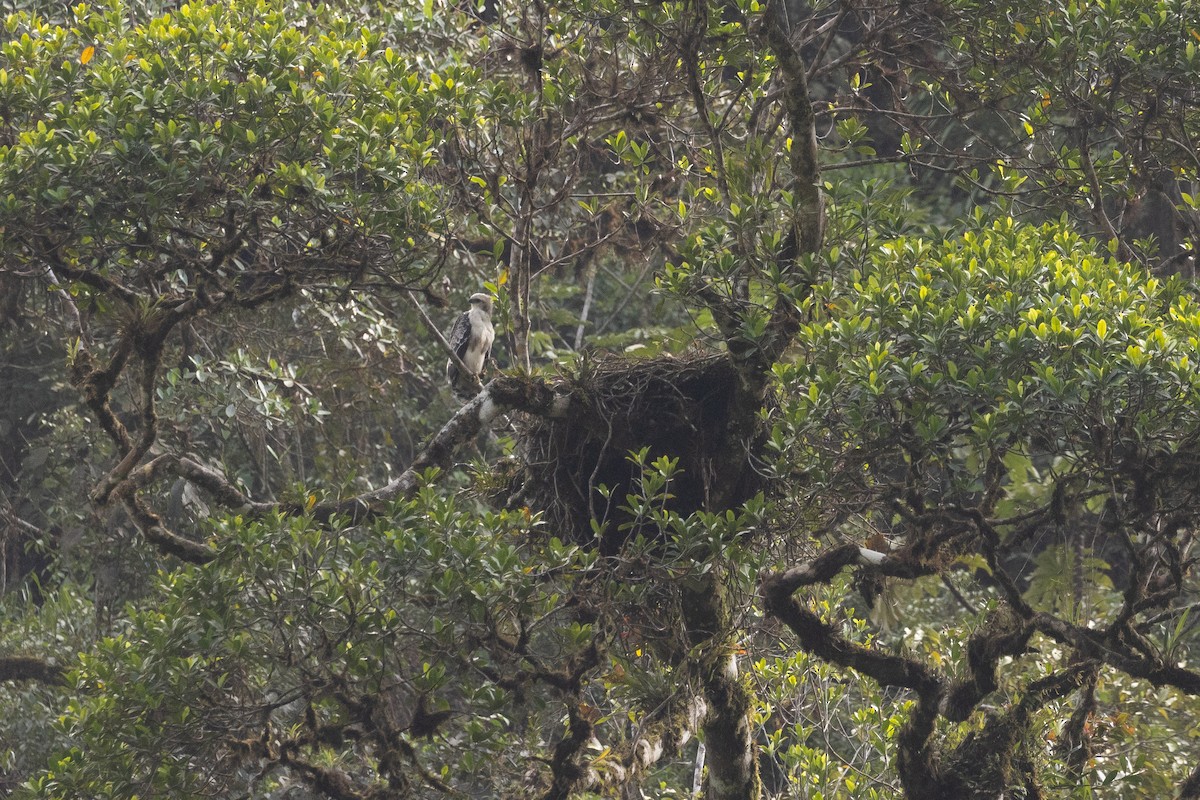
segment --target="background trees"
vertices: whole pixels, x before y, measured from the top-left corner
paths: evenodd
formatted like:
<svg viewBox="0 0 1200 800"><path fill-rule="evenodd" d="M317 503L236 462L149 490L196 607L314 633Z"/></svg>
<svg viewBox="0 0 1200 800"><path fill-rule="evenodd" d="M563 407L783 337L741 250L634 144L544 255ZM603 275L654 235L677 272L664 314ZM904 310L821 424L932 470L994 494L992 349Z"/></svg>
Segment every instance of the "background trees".
<svg viewBox="0 0 1200 800"><path fill-rule="evenodd" d="M1187 743L1200 677L1192 668L1197 320L1188 284L1196 238L1196 12L1186 2L1031 4L584 3L387 8L240 0L231 4L23 5L8 18L0 63L0 274L6 404L0 422L6 613L0 641L5 786L35 797L670 795L871 797L1200 795ZM444 358L431 331L483 285L498 295L500 377L460 410L437 376Z"/></svg>

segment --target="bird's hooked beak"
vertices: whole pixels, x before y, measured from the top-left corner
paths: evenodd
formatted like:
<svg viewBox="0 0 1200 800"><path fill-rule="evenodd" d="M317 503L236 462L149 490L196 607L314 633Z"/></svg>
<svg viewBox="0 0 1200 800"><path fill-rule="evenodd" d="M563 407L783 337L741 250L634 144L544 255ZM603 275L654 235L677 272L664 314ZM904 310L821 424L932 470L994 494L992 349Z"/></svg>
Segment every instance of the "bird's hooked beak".
<svg viewBox="0 0 1200 800"><path fill-rule="evenodd" d="M484 293L475 293L469 299L471 304L480 306L484 311L490 315L493 310L493 299L491 295Z"/></svg>

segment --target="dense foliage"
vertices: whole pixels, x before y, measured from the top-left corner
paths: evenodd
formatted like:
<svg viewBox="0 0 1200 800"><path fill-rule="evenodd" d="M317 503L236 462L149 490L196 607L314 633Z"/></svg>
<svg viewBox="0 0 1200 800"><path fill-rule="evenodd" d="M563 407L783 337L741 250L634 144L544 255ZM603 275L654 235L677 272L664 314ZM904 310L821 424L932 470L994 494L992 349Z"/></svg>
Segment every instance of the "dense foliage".
<svg viewBox="0 0 1200 800"><path fill-rule="evenodd" d="M0 35L0 556L0 793L29 797L709 797L713 798L1200 797L1194 732L1200 712L1196 613L1200 419L1200 311L1192 282L1200 230L1200 13L1189 0L802 4L793 0L359 3L106 1L93 6L16 0ZM477 290L496 296L494 362L477 397L462 405L441 377L450 322Z"/></svg>

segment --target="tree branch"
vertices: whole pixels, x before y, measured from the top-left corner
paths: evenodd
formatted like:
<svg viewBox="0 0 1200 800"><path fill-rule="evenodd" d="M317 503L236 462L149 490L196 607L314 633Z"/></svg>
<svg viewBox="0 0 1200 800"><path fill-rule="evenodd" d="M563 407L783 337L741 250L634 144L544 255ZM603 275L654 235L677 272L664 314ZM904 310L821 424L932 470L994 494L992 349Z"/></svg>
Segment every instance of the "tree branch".
<svg viewBox="0 0 1200 800"><path fill-rule="evenodd" d="M719 570L709 571L696 586L683 586L681 593L684 626L689 648L689 671L696 674L703 692L707 708L702 724L708 749L708 797L712 800L738 800L760 796L762 786L757 767L756 748L748 717L754 704L754 697L739 678L735 648L736 634L732 625L728 595Z"/></svg>
<svg viewBox="0 0 1200 800"><path fill-rule="evenodd" d="M686 687L680 685L678 693L670 698L660 712L655 711L656 719L643 728L630 746L628 754L622 761L623 770L617 775L618 780L627 785L635 783L651 767L665 756L674 756L690 740L695 730L699 728L708 710L705 700Z"/></svg>
<svg viewBox="0 0 1200 800"><path fill-rule="evenodd" d="M477 390L483 387L479 377L469 369L458 355L440 330L426 312L417 299L415 291L410 291L407 296L423 321L427 329L435 338L462 376L472 376Z"/></svg>
<svg viewBox="0 0 1200 800"><path fill-rule="evenodd" d="M934 569L891 554L852 544L845 544L826 551L815 558L780 573L767 573L761 581L763 596L775 595L781 598L788 597L804 586L820 583L827 583L847 566L860 565L870 568L885 576L909 579L935 573Z"/></svg>
<svg viewBox="0 0 1200 800"><path fill-rule="evenodd" d="M216 552L209 546L183 537L165 527L160 517L149 508L137 495L132 486L126 484L112 496L120 500L128 515L144 538L165 554L174 556L186 562L196 564L203 564L215 559Z"/></svg>
<svg viewBox="0 0 1200 800"><path fill-rule="evenodd" d="M781 100L790 125L789 165L791 173L792 211L791 228L777 259L780 271L785 275L793 273L800 259L817 254L822 244L825 222L824 202L820 186L820 167L815 123L808 83L806 66L792 35L792 22L788 17L788 4L782 0L770 0L764 18L767 43L775 55L777 75L782 84ZM760 362L765 372L790 344L800 325L800 319L797 298L790 293L780 293L777 297L760 350ZM803 279L805 294L813 281L807 274Z"/></svg>
<svg viewBox="0 0 1200 800"><path fill-rule="evenodd" d="M595 720L598 714L594 709L586 708L580 702L570 702L568 706L568 721L567 732L555 745L554 754L550 762L552 781L551 787L543 796L543 800L567 800L587 785L588 770L581 763L588 745L594 738Z"/></svg>
<svg viewBox="0 0 1200 800"><path fill-rule="evenodd" d="M895 686L912 689L924 694L941 695L945 679L920 661L867 648L847 640L837 630L792 596L800 587L817 583L826 583L848 566L855 564L865 564L881 570L884 574L912 577L932 570L923 570L882 553L848 543L828 551L814 559L777 575L769 575L762 581L761 588L766 612L788 626L799 639L804 649L833 664L852 669L870 677L883 686Z"/></svg>
<svg viewBox="0 0 1200 800"><path fill-rule="evenodd" d="M783 85L782 102L790 123L792 142L788 153L793 182L795 213L792 225L796 235L796 255L814 254L820 249L825 220L823 199L820 188L820 169L815 124L804 61L792 38L792 22L788 17L788 4L779 0L770 0L765 13L765 28L767 41L776 58L778 74Z"/></svg>
<svg viewBox="0 0 1200 800"><path fill-rule="evenodd" d="M1095 692L1099 672L1098 668L1093 668L1084 678L1079 697L1070 718L1062 729L1059 750L1067 765L1070 774L1078 784L1085 779L1085 771L1093 756L1092 736L1089 730L1089 723L1097 708Z"/></svg>
<svg viewBox="0 0 1200 800"><path fill-rule="evenodd" d="M1058 642L1072 647L1086 658L1103 662L1134 677L1145 679L1155 686L1168 685L1192 695L1200 694L1200 673L1147 655L1119 645L1103 632L1077 626L1046 613L1038 613L1031 619L1036 629Z"/></svg>
<svg viewBox="0 0 1200 800"><path fill-rule="evenodd" d="M411 494L420 484L420 478L428 469L448 467L460 446L471 439L505 410L517 410L543 417L563 417L571 409L571 398L542 380L521 377L501 376L489 382L482 392L463 406L429 441L405 471L383 487L328 505L319 506L312 511L314 517L327 519L334 515L346 515L356 522L377 512L383 505Z"/></svg>

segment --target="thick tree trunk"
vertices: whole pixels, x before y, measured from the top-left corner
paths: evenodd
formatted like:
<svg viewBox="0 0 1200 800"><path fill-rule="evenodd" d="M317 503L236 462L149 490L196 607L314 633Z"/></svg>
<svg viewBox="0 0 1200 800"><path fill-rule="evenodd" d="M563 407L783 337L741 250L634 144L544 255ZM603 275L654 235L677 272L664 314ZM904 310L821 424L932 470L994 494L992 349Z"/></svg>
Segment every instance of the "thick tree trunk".
<svg viewBox="0 0 1200 800"><path fill-rule="evenodd" d="M704 724L708 774L706 796L710 800L757 800L762 791L751 727L752 694L739 678L727 598L720 574L714 571L696 585L683 589L684 620L702 692L709 709ZM794 202L791 230L777 258L779 270L800 285L811 281L811 276L797 272L803 256L816 254L821 246L825 219L822 199L816 134L805 65L791 37L792 22L783 3L773 0L765 11L766 40L775 55L783 107L789 121L792 141L789 152ZM708 286L699 290L722 332L738 378L723 442L726 463L743 463L759 435L759 414L769 390L773 364L790 344L800 324L796 293L777 296L765 334L748 338L744 307ZM709 500L711 510L723 510L734 505L733 485L718 479ZM713 147L719 151L720 141L714 133Z"/></svg>
<svg viewBox="0 0 1200 800"><path fill-rule="evenodd" d="M710 573L706 578L682 591L684 621L697 675L708 707L703 726L706 747L708 776L705 795L708 800L756 800L761 794L761 784L750 723L753 695L739 678L727 593L719 574Z"/></svg>

